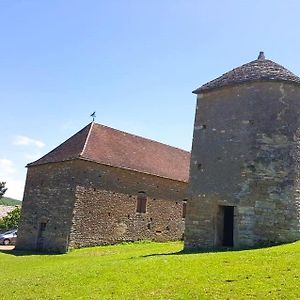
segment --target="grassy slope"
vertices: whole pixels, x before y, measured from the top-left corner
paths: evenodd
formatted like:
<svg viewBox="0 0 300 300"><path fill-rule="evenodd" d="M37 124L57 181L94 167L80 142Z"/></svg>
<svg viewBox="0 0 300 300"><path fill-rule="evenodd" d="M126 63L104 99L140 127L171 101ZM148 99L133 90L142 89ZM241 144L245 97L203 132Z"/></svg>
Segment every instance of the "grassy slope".
<svg viewBox="0 0 300 300"><path fill-rule="evenodd" d="M19 200L14 199L7 197L2 197L0 200L0 205L5 205L10 206L21 205L22 202Z"/></svg>
<svg viewBox="0 0 300 300"><path fill-rule="evenodd" d="M300 299L299 281L300 277L300 242L265 249L229 252L189 254L177 254L182 248L182 243L173 243L143 243L90 248L75 250L68 254L62 255L32 255L16 256L9 254L0 253L0 269L2 270L0 280L0 299Z"/></svg>

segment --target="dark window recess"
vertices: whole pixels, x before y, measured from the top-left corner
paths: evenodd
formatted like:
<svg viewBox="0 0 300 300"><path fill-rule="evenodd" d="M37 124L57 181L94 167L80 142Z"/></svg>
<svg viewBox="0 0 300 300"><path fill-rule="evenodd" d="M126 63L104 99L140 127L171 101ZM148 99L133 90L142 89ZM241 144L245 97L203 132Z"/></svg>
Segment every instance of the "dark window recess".
<svg viewBox="0 0 300 300"><path fill-rule="evenodd" d="M182 218L185 218L186 216L186 209L187 201L185 200L183 200L182 214Z"/></svg>
<svg viewBox="0 0 300 300"><path fill-rule="evenodd" d="M200 170L202 169L202 164L200 163L197 164L197 169Z"/></svg>
<svg viewBox="0 0 300 300"><path fill-rule="evenodd" d="M206 129L207 127L206 123L205 125L204 123L202 126L202 129Z"/></svg>
<svg viewBox="0 0 300 300"><path fill-rule="evenodd" d="M256 169L255 165L251 164L252 165L248 165L248 167L250 171L255 172L256 170Z"/></svg>
<svg viewBox="0 0 300 300"><path fill-rule="evenodd" d="M136 212L141 213L146 213L147 197L145 192L139 192L137 196L137 205Z"/></svg>
<svg viewBox="0 0 300 300"><path fill-rule="evenodd" d="M43 221L40 225L40 233L43 233L46 229L46 223L44 222Z"/></svg>

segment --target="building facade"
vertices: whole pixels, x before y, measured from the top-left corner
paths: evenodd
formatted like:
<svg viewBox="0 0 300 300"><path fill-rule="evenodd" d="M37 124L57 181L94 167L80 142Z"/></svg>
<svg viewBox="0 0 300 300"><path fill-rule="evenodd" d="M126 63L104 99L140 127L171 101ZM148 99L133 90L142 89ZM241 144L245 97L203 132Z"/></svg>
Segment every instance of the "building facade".
<svg viewBox="0 0 300 300"><path fill-rule="evenodd" d="M143 240L166 241L182 239L184 228L184 214L187 196L186 194L189 169L190 153L173 147L123 132L95 123L91 123L61 145L37 161L28 165L28 169L17 242L16 248L22 250L37 250L42 251L65 252L70 248L99 245L112 244L119 242Z"/></svg>
<svg viewBox="0 0 300 300"><path fill-rule="evenodd" d="M281 66L265 58L261 52L258 59L235 69L208 83L196 90L197 102L190 170L189 191L190 195L187 207L185 238L185 248L250 247L295 241L300 238L300 92L300 78Z"/></svg>

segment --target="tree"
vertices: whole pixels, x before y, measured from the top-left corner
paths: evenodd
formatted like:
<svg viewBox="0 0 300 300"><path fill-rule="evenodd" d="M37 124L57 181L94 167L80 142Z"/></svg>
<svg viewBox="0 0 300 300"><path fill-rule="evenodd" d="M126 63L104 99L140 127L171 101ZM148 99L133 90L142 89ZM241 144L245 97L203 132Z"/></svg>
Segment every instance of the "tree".
<svg viewBox="0 0 300 300"><path fill-rule="evenodd" d="M1 199L7 190L7 188L5 188L6 182L0 182L0 199Z"/></svg>
<svg viewBox="0 0 300 300"><path fill-rule="evenodd" d="M15 206L17 207L6 216L2 219L0 219L0 228L5 230L14 229L18 227L18 225L20 217L20 210L21 210L19 206Z"/></svg>

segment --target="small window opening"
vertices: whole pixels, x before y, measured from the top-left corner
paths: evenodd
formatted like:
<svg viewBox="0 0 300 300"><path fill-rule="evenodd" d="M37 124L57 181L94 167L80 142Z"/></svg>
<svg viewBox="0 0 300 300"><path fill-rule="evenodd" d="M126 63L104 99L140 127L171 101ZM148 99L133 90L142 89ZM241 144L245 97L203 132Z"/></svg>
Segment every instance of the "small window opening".
<svg viewBox="0 0 300 300"><path fill-rule="evenodd" d="M138 192L137 199L137 203L136 212L139 213L146 213L147 197L145 192Z"/></svg>
<svg viewBox="0 0 300 300"><path fill-rule="evenodd" d="M41 223L40 224L40 233L43 233L46 229L46 224L47 223L43 222Z"/></svg>
<svg viewBox="0 0 300 300"><path fill-rule="evenodd" d="M197 164L197 169L200 170L202 169L202 164L200 163Z"/></svg>
<svg viewBox="0 0 300 300"><path fill-rule="evenodd" d="M204 123L201 127L203 128L201 129L206 129L207 127L206 123L205 125Z"/></svg>

